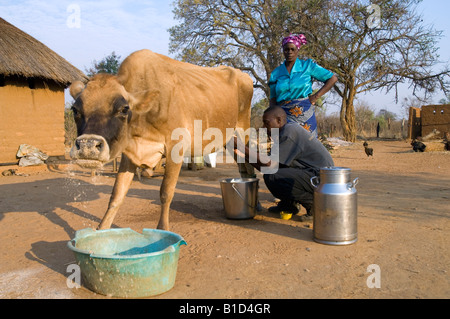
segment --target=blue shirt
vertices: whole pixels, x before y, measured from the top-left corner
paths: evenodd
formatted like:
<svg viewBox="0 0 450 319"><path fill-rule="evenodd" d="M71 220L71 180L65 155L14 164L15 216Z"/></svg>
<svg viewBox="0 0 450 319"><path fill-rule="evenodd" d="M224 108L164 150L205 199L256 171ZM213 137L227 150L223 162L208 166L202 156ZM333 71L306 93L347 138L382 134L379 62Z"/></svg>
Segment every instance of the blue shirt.
<svg viewBox="0 0 450 319"><path fill-rule="evenodd" d="M284 63L275 69L272 73L269 81L270 93L270 98L276 98L277 102L288 101L305 98L309 96L313 91L312 89L313 79L323 82L325 82L333 76L332 72L320 66L310 59L304 60L297 59L292 69L290 75Z"/></svg>

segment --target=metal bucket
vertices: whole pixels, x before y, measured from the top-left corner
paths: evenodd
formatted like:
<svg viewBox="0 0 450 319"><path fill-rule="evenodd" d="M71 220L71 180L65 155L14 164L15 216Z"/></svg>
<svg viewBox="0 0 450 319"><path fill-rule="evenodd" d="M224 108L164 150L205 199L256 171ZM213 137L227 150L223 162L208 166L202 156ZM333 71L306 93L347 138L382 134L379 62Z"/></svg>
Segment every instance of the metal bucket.
<svg viewBox="0 0 450 319"><path fill-rule="evenodd" d="M334 245L348 245L357 242L357 195L356 186L358 182L358 178L351 180L351 169L340 167L327 167L321 168L319 177L315 176L311 178L311 184L315 188L314 195L314 212L313 235L315 241L323 244Z"/></svg>
<svg viewBox="0 0 450 319"><path fill-rule="evenodd" d="M258 195L259 179L255 178L233 178L231 179L224 179L220 180L223 203L227 219L250 219L255 217L258 203Z"/></svg>

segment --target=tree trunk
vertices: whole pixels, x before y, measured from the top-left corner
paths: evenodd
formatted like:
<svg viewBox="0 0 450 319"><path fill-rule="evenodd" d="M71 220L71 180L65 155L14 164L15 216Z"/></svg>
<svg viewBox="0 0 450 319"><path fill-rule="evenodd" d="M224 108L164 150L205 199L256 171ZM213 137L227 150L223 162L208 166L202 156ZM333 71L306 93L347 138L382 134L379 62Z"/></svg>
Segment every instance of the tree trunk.
<svg viewBox="0 0 450 319"><path fill-rule="evenodd" d="M355 115L354 104L353 104L356 91L353 86L346 86L343 92L343 96L341 109L340 116L340 120L343 132L344 138L347 141L352 142L356 142L356 122Z"/></svg>

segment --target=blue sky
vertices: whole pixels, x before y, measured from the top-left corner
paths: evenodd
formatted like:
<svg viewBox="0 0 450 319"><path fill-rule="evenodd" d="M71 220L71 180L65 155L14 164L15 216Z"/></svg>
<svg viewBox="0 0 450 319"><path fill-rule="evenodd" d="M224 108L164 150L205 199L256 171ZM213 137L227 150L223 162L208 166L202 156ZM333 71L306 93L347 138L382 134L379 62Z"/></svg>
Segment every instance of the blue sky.
<svg viewBox="0 0 450 319"><path fill-rule="evenodd" d="M41 41L74 65L84 71L85 67L89 67L94 59L99 60L108 55L113 51L124 58L134 51L145 48L168 55L169 34L166 30L175 24L173 17L170 1L143 0L135 1L113 0L88 1L34 0L0 0L0 16L9 22ZM79 8L79 25L73 23L74 5Z"/></svg>
<svg viewBox="0 0 450 319"><path fill-rule="evenodd" d="M121 0L79 1L43 0L0 0L0 16L45 44L82 71L91 66L93 60L100 60L114 51L123 58L137 50L145 48L160 53L168 55L169 36L168 29L178 23L173 18L172 1L146 0L129 1ZM447 15L450 10L450 0L425 0L420 4L418 12L423 14L424 24L428 25L432 24L438 30L444 31L439 53L442 61L450 61L450 20ZM367 102L377 110L384 108L397 113L401 113L400 105L395 104L393 94L374 93L358 97ZM400 93L400 99L412 95L405 86ZM431 102L437 102L444 96L438 93ZM329 106L329 112L338 111L338 106Z"/></svg>

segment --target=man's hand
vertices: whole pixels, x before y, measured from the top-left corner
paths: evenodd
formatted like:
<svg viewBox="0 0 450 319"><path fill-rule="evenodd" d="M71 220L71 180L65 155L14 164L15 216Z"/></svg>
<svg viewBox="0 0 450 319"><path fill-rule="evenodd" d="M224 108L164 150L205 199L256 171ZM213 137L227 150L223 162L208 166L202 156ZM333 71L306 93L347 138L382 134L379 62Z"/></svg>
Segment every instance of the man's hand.
<svg viewBox="0 0 450 319"><path fill-rule="evenodd" d="M233 137L233 143L234 153L238 156L245 158L245 153L244 153L240 150L245 150L245 146L235 134Z"/></svg>
<svg viewBox="0 0 450 319"><path fill-rule="evenodd" d="M240 157L245 158L245 154L240 151L239 149L235 149L234 152L236 155Z"/></svg>

